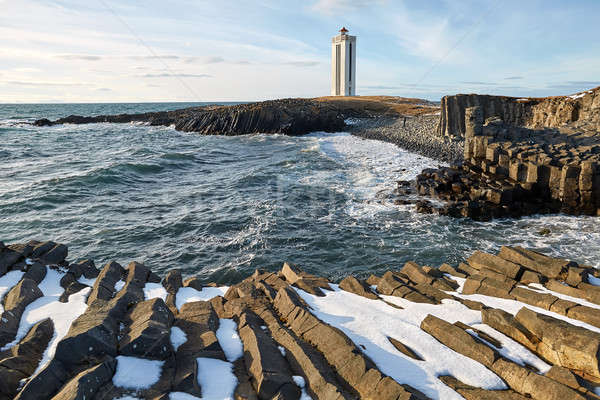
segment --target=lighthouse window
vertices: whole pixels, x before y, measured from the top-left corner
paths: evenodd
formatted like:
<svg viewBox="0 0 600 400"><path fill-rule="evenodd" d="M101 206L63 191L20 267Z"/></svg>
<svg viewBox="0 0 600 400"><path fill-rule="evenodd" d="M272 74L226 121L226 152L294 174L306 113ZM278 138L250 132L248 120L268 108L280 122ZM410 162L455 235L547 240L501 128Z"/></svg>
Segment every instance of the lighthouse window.
<svg viewBox="0 0 600 400"><path fill-rule="evenodd" d="M350 43L349 46L349 80L351 83L352 79L352 43Z"/></svg>

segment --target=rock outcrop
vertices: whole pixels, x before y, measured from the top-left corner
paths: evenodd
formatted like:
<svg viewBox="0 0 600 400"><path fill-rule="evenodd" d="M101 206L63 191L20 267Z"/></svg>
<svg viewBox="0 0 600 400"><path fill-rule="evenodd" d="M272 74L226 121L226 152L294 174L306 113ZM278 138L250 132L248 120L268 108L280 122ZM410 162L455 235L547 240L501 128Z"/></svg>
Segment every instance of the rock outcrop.
<svg viewBox="0 0 600 400"><path fill-rule="evenodd" d="M562 96L543 98L523 98L470 94L461 94L443 97L441 101L441 112L440 121L437 128L438 136L464 137L467 130L465 123L466 109L473 107L480 107L484 120L491 118L499 118L508 125L536 129L549 127L556 128L567 125L585 131L600 131L600 87L571 96Z"/></svg>
<svg viewBox="0 0 600 400"><path fill-rule="evenodd" d="M239 135L255 133L276 133L290 135L300 135L317 131L333 132L343 130L346 126L344 122L345 118L369 118L382 115L397 116L403 113L410 115L419 115L438 108L426 100L385 97L342 98L284 99L227 106L204 106L171 111L113 115L85 116L72 115L53 121L46 119L37 120L34 124L38 126L50 126L59 124L118 123L143 122L152 125L174 126L177 130L210 135Z"/></svg>
<svg viewBox="0 0 600 400"><path fill-rule="evenodd" d="M27 334L0 352L0 399L116 399L129 396L166 399L174 393L201 398L207 396L204 375L212 372L199 367L198 359L229 364L237 383L230 388L235 399L298 399L305 395L315 399L428 399L412 384L386 376L375 357L381 349L369 354L361 336L349 336L342 323L348 317L337 317L343 329L326 322L307 296L327 303L329 296L347 292L347 300L388 307L388 312L423 312L419 332L438 341L440 345L474 361L497 376L507 386L502 390L491 390L466 384L445 372L438 380L467 399L600 399L593 391L600 383L600 289L594 284L598 271L565 259L554 258L520 247L503 247L496 255L477 251L457 267L445 264L438 269L408 261L401 269L388 271L380 277L372 275L366 282L348 275L337 288L326 279L302 271L299 267L286 262L278 272L259 271L228 289L224 295L200 300L185 300L185 290L204 289L194 278L182 280L181 271L173 270L162 280L143 265L132 261L126 268L109 261L98 274L92 261L71 263L59 257L61 265L44 265L62 275L66 294L77 276L97 276L93 288L88 288L87 309L71 323L68 332L54 331L53 315L34 324ZM24 276L39 267L27 256L35 254L38 262L49 250L66 247L55 243L34 254L39 241L23 245L3 246L0 260L6 272L24 270L23 279L1 299L7 312L23 309L35 298L43 296L33 279ZM123 358L151 361L160 364L158 376L148 386L136 387L136 383L116 380ZM403 359L422 366L434 361L405 343L419 328L411 323L408 331L395 337L384 336ZM502 351L505 339L500 332L553 366L543 372L514 358L514 352ZM481 325L446 319L442 307L453 305L481 315ZM491 306L499 300L522 304L511 313ZM54 354L46 352L55 334L58 341ZM232 355L233 341L238 340L241 351ZM15 324L1 319L0 331ZM160 297L147 297L146 284ZM386 326L368 326L368 331L387 330ZM43 355L51 355L47 363L40 365ZM395 303L394 297L405 307L416 306L410 311ZM164 290L156 290L160 281Z"/></svg>
<svg viewBox="0 0 600 400"><path fill-rule="evenodd" d="M445 168L424 170L417 178L417 190L419 194L437 197L448 202L445 206L437 209L441 214L485 220L500 217L516 217L538 213L551 213L562 212L572 214L600 215L600 127L596 122L600 110L580 114L585 120L578 121L580 126L565 126L535 130L514 125L510 112L507 121L494 116L485 120L485 107L496 109L486 104L460 111L454 110L454 115L464 115L464 162ZM595 90L580 98L567 100L586 102L587 110L600 104L600 90ZM434 212L435 207L419 207L423 212ZM493 103L504 98L490 99L483 97ZM583 125L591 129L587 131L581 129Z"/></svg>

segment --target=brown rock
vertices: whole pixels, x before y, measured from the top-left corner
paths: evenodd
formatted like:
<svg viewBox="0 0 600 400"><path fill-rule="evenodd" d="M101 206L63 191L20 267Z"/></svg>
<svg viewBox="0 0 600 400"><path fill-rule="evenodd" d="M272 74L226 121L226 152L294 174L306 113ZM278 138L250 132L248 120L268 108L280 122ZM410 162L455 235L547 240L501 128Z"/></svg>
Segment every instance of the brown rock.
<svg viewBox="0 0 600 400"><path fill-rule="evenodd" d="M405 355L411 358L416 360L423 361L424 359L416 353L408 346L404 344L398 340L391 337L388 337L388 339L396 349Z"/></svg>
<svg viewBox="0 0 600 400"><path fill-rule="evenodd" d="M548 316L536 313L526 308L522 308L516 315L515 320L520 323L540 340L536 347L537 353L554 364L574 370L581 371L596 377L600 377L600 373L598 355L600 351L600 334L588 330Z"/></svg>
<svg viewBox="0 0 600 400"><path fill-rule="evenodd" d="M366 283L371 286L377 286L381 278L372 274L367 278Z"/></svg>
<svg viewBox="0 0 600 400"><path fill-rule="evenodd" d="M242 315L238 324L239 335L242 341L244 348L244 358L246 363L246 367L252 379L253 385L260 399L270 399L280 394L286 393L285 398L295 399L299 399L300 395L300 390L294 383L288 363L281 354L272 338L260 328L264 322L252 312L247 312Z"/></svg>
<svg viewBox="0 0 600 400"><path fill-rule="evenodd" d="M89 307L98 300L98 305L111 299L112 299L115 293L115 285L125 273L125 271L120 264L110 260L103 268L95 281L93 289L88 298L87 303Z"/></svg>
<svg viewBox="0 0 600 400"><path fill-rule="evenodd" d="M511 338L531 350L535 351L539 342L539 338L538 338L530 332L510 314L502 310L490 308L482 310L482 317L483 323L493 328Z"/></svg>
<svg viewBox="0 0 600 400"><path fill-rule="evenodd" d="M548 310L549 310L552 304L558 300L557 297L547 293L541 293L521 287L515 287L509 292L516 300L535 306Z"/></svg>
<svg viewBox="0 0 600 400"><path fill-rule="evenodd" d="M451 376L440 376L439 379L447 385L457 392L467 400L524 400L527 398L511 390L487 390L471 386L463 383Z"/></svg>
<svg viewBox="0 0 600 400"><path fill-rule="evenodd" d="M513 247L503 246L499 252L498 256L504 259L523 266L529 269L539 273L549 278L553 279L562 277L567 268L570 264L568 261L560 259L555 259L544 255L540 253L517 246Z"/></svg>
<svg viewBox="0 0 600 400"><path fill-rule="evenodd" d="M28 279L22 279L19 283L12 288L6 295L4 299L4 310L0 318L0 346L3 346L12 341L16 336L22 314L27 306L37 299L43 296L35 281Z"/></svg>
<svg viewBox="0 0 600 400"><path fill-rule="evenodd" d="M461 278L467 278L468 275L466 273L458 271L458 270L448 264L444 263L439 268L439 270L450 275Z"/></svg>
<svg viewBox="0 0 600 400"><path fill-rule="evenodd" d="M432 315L428 315L421 323L421 329L428 333L445 345L453 350L477 361L486 366L490 367L499 356L496 351L484 344L478 341L468 333L458 327Z"/></svg>
<svg viewBox="0 0 600 400"><path fill-rule="evenodd" d="M340 282L339 287L344 290L370 299L378 299L378 296L374 293L372 291L370 287L367 283L352 276L348 276Z"/></svg>
<svg viewBox="0 0 600 400"><path fill-rule="evenodd" d="M517 279L521 272L521 266L497 256L479 251L475 251L467 261L473 267L479 270L486 268L499 273L511 279Z"/></svg>

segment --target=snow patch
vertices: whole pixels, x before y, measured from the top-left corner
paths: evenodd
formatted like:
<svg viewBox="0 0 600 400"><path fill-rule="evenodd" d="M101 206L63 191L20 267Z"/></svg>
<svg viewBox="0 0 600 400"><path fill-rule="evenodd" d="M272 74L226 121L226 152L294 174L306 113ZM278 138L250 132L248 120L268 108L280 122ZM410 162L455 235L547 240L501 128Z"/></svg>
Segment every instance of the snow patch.
<svg viewBox="0 0 600 400"><path fill-rule="evenodd" d="M176 352L178 348L178 347L185 343L187 341L187 337L184 331L178 327L174 326L171 328L170 339L173 347Z"/></svg>
<svg viewBox="0 0 600 400"><path fill-rule="evenodd" d="M178 290L176 297L176 306L179 311L185 303L197 301L207 301L213 298L218 296L222 296L226 293L229 288L228 286L224 286L220 287L205 287L199 291L193 288L189 287L183 287Z"/></svg>
<svg viewBox="0 0 600 400"><path fill-rule="evenodd" d="M600 278L596 278L596 277L592 275L588 275L588 283L595 286L600 286Z"/></svg>
<svg viewBox="0 0 600 400"><path fill-rule="evenodd" d="M4 297L14 286L18 284L25 272L19 271L11 271L0 277L0 302ZM0 315L4 310L2 304L0 304Z"/></svg>
<svg viewBox="0 0 600 400"><path fill-rule="evenodd" d="M297 375L292 377L296 385L300 388L301 388L301 395L300 400L311 400L311 398L307 393L305 387L305 381L303 377L301 376L297 376Z"/></svg>
<svg viewBox="0 0 600 400"><path fill-rule="evenodd" d="M168 293L162 284L158 283L153 283L147 282L144 287L144 292L145 300L156 298L161 298L165 302L168 294Z"/></svg>
<svg viewBox="0 0 600 400"><path fill-rule="evenodd" d="M130 389L139 390L148 389L160 379L162 368L164 361L152 360L145 359L120 355L116 357L117 361L117 366L115 374L112 381L115 386Z"/></svg>
<svg viewBox="0 0 600 400"><path fill-rule="evenodd" d="M82 275L78 280L78 282L88 286L93 287L96 281L96 278L86 278Z"/></svg>
<svg viewBox="0 0 600 400"><path fill-rule="evenodd" d="M237 331L237 325L233 319L219 319L219 327L216 333L217 338L225 354L228 361L232 362L239 358L243 355L243 346Z"/></svg>
<svg viewBox="0 0 600 400"><path fill-rule="evenodd" d="M117 292L121 290L125 285L125 281L121 280L118 280L115 285L115 289Z"/></svg>
<svg viewBox="0 0 600 400"><path fill-rule="evenodd" d="M200 357L202 358L197 358L198 368L198 382L202 390L202 399L226 400L233 399L234 390L238 382L236 376L232 373L233 364L217 359Z"/></svg>

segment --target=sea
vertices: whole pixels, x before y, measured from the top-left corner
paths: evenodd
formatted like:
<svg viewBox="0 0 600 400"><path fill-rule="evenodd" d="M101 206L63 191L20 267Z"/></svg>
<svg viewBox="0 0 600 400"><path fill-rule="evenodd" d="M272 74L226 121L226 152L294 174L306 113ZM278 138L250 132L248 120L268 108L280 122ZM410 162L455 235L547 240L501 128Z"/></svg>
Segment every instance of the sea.
<svg viewBox="0 0 600 400"><path fill-rule="evenodd" d="M412 205L395 205L393 192L398 180L411 180L424 168L442 165L437 161L405 151L392 144L359 138L348 133L315 132L301 137L267 134L236 136L209 136L180 132L171 127L155 127L142 124L100 124L35 127L29 123L40 118L55 119L73 114L90 115L159 111L201 105L197 103L118 104L0 104L0 240L7 244L32 240L51 240L69 245L69 260L93 259L98 267L113 259L123 265L135 260L160 273L178 267L186 277L195 275L206 282L235 283L258 269L276 271L287 261L311 273L337 281L350 273L363 277L402 267L410 259L424 265L458 264L477 249L494 253L503 245L519 245L600 268L600 224L597 218L560 215L533 216L516 220L506 219L485 222L416 213Z"/></svg>

